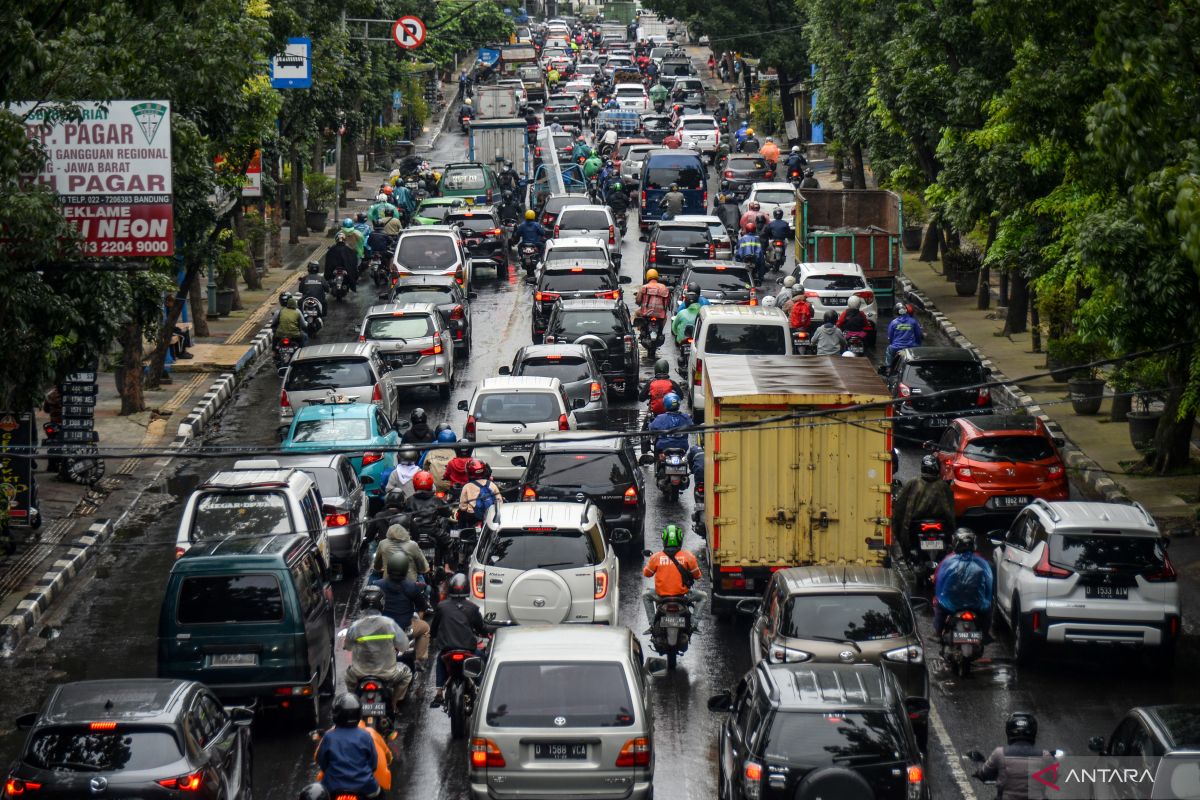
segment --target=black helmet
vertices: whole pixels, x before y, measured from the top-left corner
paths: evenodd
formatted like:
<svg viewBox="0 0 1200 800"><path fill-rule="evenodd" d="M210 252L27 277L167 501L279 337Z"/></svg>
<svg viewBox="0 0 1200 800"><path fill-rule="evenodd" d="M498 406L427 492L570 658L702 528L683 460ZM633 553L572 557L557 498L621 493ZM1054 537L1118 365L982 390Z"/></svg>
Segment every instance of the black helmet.
<svg viewBox="0 0 1200 800"><path fill-rule="evenodd" d="M357 727L362 718L362 708L359 700L354 694L346 692L339 695L335 698L332 708L332 720L337 727L350 728Z"/></svg>
<svg viewBox="0 0 1200 800"><path fill-rule="evenodd" d="M954 532L954 553L970 553L975 551L975 534L970 528L960 527Z"/></svg>
<svg viewBox="0 0 1200 800"><path fill-rule="evenodd" d="M363 223L367 221L367 217L366 213L362 212L358 212L356 215L356 221L359 223Z"/></svg>
<svg viewBox="0 0 1200 800"><path fill-rule="evenodd" d="M460 438L457 443L458 445L455 449L456 455L462 458L466 458L470 456L472 451L471 443L468 439Z"/></svg>
<svg viewBox="0 0 1200 800"><path fill-rule="evenodd" d="M402 579L408 575L411 565L411 561L407 554L401 551L397 551L389 554L385 563L385 571L387 576L397 580ZM380 591L381 599L382 601L382 591ZM380 587L370 587L378 589Z"/></svg>
<svg viewBox="0 0 1200 800"><path fill-rule="evenodd" d="M670 370L669 362L665 359L660 358L655 362L654 369L654 373L656 377L665 377L669 376Z"/></svg>
<svg viewBox="0 0 1200 800"><path fill-rule="evenodd" d="M448 423L444 422L438 424L435 429L435 439L439 433L440 434L445 431L449 431L453 433L453 427Z"/></svg>
<svg viewBox="0 0 1200 800"><path fill-rule="evenodd" d="M409 446L404 446L399 450L398 457L400 463L405 464L415 464L419 457L419 452L415 447Z"/></svg>
<svg viewBox="0 0 1200 800"><path fill-rule="evenodd" d="M463 573L456 573L448 580L447 594L452 597L467 597L469 590L469 586L467 578Z"/></svg>
<svg viewBox="0 0 1200 800"><path fill-rule="evenodd" d="M385 507L390 508L403 508L405 504L405 498L402 492L398 491L393 491L388 493L385 499Z"/></svg>
<svg viewBox="0 0 1200 800"><path fill-rule="evenodd" d="M427 421L427 416L426 412L423 408L419 407L413 410L410 414L410 419L413 425L425 424Z"/></svg>
<svg viewBox="0 0 1200 800"><path fill-rule="evenodd" d="M774 219L782 219L783 215L783 210L780 208L776 208L773 212Z"/></svg>
<svg viewBox="0 0 1200 800"><path fill-rule="evenodd" d="M929 453L923 456L921 460L920 470L920 474L924 477L936 478L940 473L940 467L936 455Z"/></svg>
<svg viewBox="0 0 1200 800"><path fill-rule="evenodd" d="M1031 712L1018 711L1011 713L1005 724L1005 732L1009 745L1019 740L1032 744L1036 741L1038 725L1036 718Z"/></svg>
<svg viewBox="0 0 1200 800"><path fill-rule="evenodd" d="M298 796L298 800L330 800L330 796L328 792L321 783L313 783L304 787L300 792Z"/></svg>
<svg viewBox="0 0 1200 800"><path fill-rule="evenodd" d="M832 310L828 310L823 314L823 319L824 323L831 324L835 324L837 320L838 316L837 312Z"/></svg>
<svg viewBox="0 0 1200 800"><path fill-rule="evenodd" d="M698 283L694 282L690 282L685 289L686 294L694 294L699 295L701 292L701 288Z"/></svg>
<svg viewBox="0 0 1200 800"><path fill-rule="evenodd" d="M384 607L384 594L382 589L378 585L369 584L361 590L359 604L361 610L373 609L382 612Z"/></svg>
<svg viewBox="0 0 1200 800"><path fill-rule="evenodd" d="M285 291L280 294L279 299L280 305L286 307L288 303L292 296L291 292Z"/></svg>
<svg viewBox="0 0 1200 800"><path fill-rule="evenodd" d="M309 274L317 274L320 269L320 264L316 261L311 261L307 266L307 270Z"/></svg>
<svg viewBox="0 0 1200 800"><path fill-rule="evenodd" d="M691 305L699 302L700 296L698 292L693 292L689 291L686 295L686 301L687 305Z"/></svg>

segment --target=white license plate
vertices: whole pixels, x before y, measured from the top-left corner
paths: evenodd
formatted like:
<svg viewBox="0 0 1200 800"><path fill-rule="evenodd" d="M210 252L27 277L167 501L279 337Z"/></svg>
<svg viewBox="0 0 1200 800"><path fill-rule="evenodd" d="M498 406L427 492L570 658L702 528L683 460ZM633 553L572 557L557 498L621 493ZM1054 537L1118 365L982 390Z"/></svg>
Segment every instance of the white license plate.
<svg viewBox="0 0 1200 800"><path fill-rule="evenodd" d="M527 451L532 447L528 444L516 444L514 445L503 445L501 448L501 452L508 453L523 453Z"/></svg>
<svg viewBox="0 0 1200 800"><path fill-rule="evenodd" d="M676 627L681 628L685 626L686 622L684 617L680 616L671 615L662 617L662 625L665 627Z"/></svg>
<svg viewBox="0 0 1200 800"><path fill-rule="evenodd" d="M382 716L386 714L386 704L382 702L371 702L362 704L362 716Z"/></svg>
<svg viewBox="0 0 1200 800"><path fill-rule="evenodd" d="M669 465L665 467L665 475L687 475L687 468L684 466L675 466Z"/></svg>
<svg viewBox="0 0 1200 800"><path fill-rule="evenodd" d="M942 540L921 540L920 545L920 549L923 551L929 550L930 551L941 551L944 547Z"/></svg>
<svg viewBox="0 0 1200 800"><path fill-rule="evenodd" d="M534 743L534 757L538 759L569 760L583 760L587 758L587 745L583 743Z"/></svg>
<svg viewBox="0 0 1200 800"><path fill-rule="evenodd" d="M952 642L955 644L977 644L982 643L983 634L982 631L955 631L952 636Z"/></svg>
<svg viewBox="0 0 1200 800"><path fill-rule="evenodd" d="M1031 502L1031 498L1026 496L998 496L991 499L995 507L1006 508L1010 508L1023 507L1027 505Z"/></svg>
<svg viewBox="0 0 1200 800"><path fill-rule="evenodd" d="M258 662L258 655L254 653L221 653L208 655L208 666L213 667L236 667L257 666Z"/></svg>
<svg viewBox="0 0 1200 800"><path fill-rule="evenodd" d="M928 419L928 424L933 427L944 427L948 425L948 421L947 418L941 417L933 417Z"/></svg>
<svg viewBox="0 0 1200 800"><path fill-rule="evenodd" d="M1097 599L1116 599L1127 600L1129 595L1129 587L1121 586L1098 585L1096 586L1085 586L1085 597Z"/></svg>

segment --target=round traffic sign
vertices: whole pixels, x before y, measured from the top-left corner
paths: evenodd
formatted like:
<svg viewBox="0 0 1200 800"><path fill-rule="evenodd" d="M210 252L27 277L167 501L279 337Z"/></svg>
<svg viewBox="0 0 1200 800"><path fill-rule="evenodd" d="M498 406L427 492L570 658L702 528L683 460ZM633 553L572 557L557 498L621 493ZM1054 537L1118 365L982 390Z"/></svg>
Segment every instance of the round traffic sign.
<svg viewBox="0 0 1200 800"><path fill-rule="evenodd" d="M424 23L417 16L407 15L399 18L394 24L392 33L393 38L400 47L406 49L415 49L423 44L426 34L426 29Z"/></svg>

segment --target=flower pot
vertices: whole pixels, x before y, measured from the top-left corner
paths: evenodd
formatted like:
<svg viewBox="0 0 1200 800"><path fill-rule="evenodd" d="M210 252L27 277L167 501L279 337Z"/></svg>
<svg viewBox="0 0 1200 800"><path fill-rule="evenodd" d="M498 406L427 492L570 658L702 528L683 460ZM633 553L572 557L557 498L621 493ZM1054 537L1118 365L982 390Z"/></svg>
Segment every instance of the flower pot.
<svg viewBox="0 0 1200 800"><path fill-rule="evenodd" d="M902 232L902 244L907 251L914 252L920 250L922 242L923 230L923 226L906 226Z"/></svg>
<svg viewBox="0 0 1200 800"><path fill-rule="evenodd" d="M318 233L324 233L328 221L329 213L328 209L323 211L305 211L306 226L312 231Z"/></svg>
<svg viewBox="0 0 1200 800"><path fill-rule="evenodd" d="M1110 414L1110 421L1115 422L1126 422L1128 413L1132 410L1132 396L1126 393L1116 392L1111 399Z"/></svg>
<svg viewBox="0 0 1200 800"><path fill-rule="evenodd" d="M1052 380L1058 383L1067 383L1079 372L1078 368L1071 364L1060 362L1048 353L1046 360L1046 370L1050 372Z"/></svg>
<svg viewBox="0 0 1200 800"><path fill-rule="evenodd" d="M223 288L216 291L216 316L221 317L227 316L232 312L236 290Z"/></svg>
<svg viewBox="0 0 1200 800"><path fill-rule="evenodd" d="M1104 380L1084 377L1073 377L1068 382L1071 403L1074 411L1077 415L1092 415L1099 412L1103 399Z"/></svg>
<svg viewBox="0 0 1200 800"><path fill-rule="evenodd" d="M954 280L956 293L959 297L966 297L973 296L976 292L978 286L979 272L973 270L968 272L961 272L957 274Z"/></svg>
<svg viewBox="0 0 1200 800"><path fill-rule="evenodd" d="M1135 449L1144 452L1152 451L1154 438L1162 411L1151 411L1149 412L1128 412L1127 417L1131 442Z"/></svg>

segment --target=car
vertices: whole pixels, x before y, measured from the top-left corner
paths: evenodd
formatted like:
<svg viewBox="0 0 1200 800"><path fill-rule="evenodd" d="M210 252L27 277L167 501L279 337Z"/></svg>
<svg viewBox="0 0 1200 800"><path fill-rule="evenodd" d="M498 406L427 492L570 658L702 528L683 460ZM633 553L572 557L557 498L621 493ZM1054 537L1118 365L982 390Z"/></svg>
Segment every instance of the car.
<svg viewBox="0 0 1200 800"><path fill-rule="evenodd" d="M1200 738L1196 733L1200 724L1200 706L1192 704L1175 704L1131 708L1109 737L1096 736L1089 739L1089 749L1102 756L1139 759L1153 771L1153 786L1171 787L1178 796L1195 794L1195 769L1200 756ZM1158 791L1150 796L1159 797Z"/></svg>
<svg viewBox="0 0 1200 800"><path fill-rule="evenodd" d="M1045 645L1093 643L1145 649L1164 672L1172 666L1182 626L1178 575L1167 553L1168 542L1144 506L1097 502L1052 502L1036 499L1023 509L1006 531L989 531L995 572L995 615L1013 631L1015 659L1022 664L1031 662Z"/></svg>
<svg viewBox="0 0 1200 800"><path fill-rule="evenodd" d="M719 218L713 215L685 214L673 218L673 221L686 223L695 222L700 222L707 225L714 245L714 252L713 257L719 259L732 259L734 254L734 242L729 232Z"/></svg>
<svg viewBox="0 0 1200 800"><path fill-rule="evenodd" d="M698 259L690 263L684 271L678 283L673 287L672 295L673 305L682 302L686 287L696 284L699 288L701 296L707 298L712 306L733 305L758 306L758 293L754 285L750 269L745 264L729 261Z"/></svg>
<svg viewBox="0 0 1200 800"><path fill-rule="evenodd" d="M390 369L385 379L393 385L411 390L418 387L435 388L443 399L449 399L456 372L453 335L437 308L431 303L395 303L370 306L361 323L358 338L360 342L376 343L382 358Z"/></svg>
<svg viewBox="0 0 1200 800"><path fill-rule="evenodd" d="M590 78L569 80L563 87L562 92L575 98L580 102L585 96L590 96L593 89L593 84Z"/></svg>
<svg viewBox="0 0 1200 800"><path fill-rule="evenodd" d="M558 378L562 384L575 415L579 428L601 428L607 423L608 405L606 383L592 350L585 345L567 344L536 344L522 347L514 357L511 366L500 366L499 375L550 377Z"/></svg>
<svg viewBox="0 0 1200 800"><path fill-rule="evenodd" d="M610 249L607 243L597 238L587 237L564 236L546 240L541 265L569 266L571 262L587 261L588 262L601 261L608 263L615 279L622 259L619 250Z"/></svg>
<svg viewBox="0 0 1200 800"><path fill-rule="evenodd" d="M361 551L366 546L365 533L370 514L370 503L368 495L348 457L342 454L315 454L300 456L278 456L268 459L248 459L235 462L234 470L298 469L306 473L316 481L329 544L331 566L340 566L346 574L357 575Z"/></svg>
<svg viewBox="0 0 1200 800"><path fill-rule="evenodd" d="M647 669L656 659L643 659L640 642L627 627L563 626L508 627L497 631L482 678L469 733L470 800L492 800L494 786L502 786L515 797L581 796L598 800L650 800L654 787L654 730Z"/></svg>
<svg viewBox="0 0 1200 800"><path fill-rule="evenodd" d="M235 537L207 542L188 551L174 563L166 583L157 628L157 677L203 682L222 700L280 706L300 718L296 721L310 729L319 723L322 698L333 698L336 682L334 655L334 602L326 564L306 534Z"/></svg>
<svg viewBox="0 0 1200 800"><path fill-rule="evenodd" d="M413 221L414 225L441 225L446 215L452 210L465 206L465 201L459 197L427 197L419 202L414 212Z"/></svg>
<svg viewBox="0 0 1200 800"><path fill-rule="evenodd" d="M685 91L694 91L705 92L705 87L702 79L697 76L678 76L673 85L673 90L682 89Z"/></svg>
<svg viewBox="0 0 1200 800"><path fill-rule="evenodd" d="M695 75L696 71L690 59L685 55L680 56L676 55L668 55L659 62L659 76L671 76L675 78L686 77Z"/></svg>
<svg viewBox="0 0 1200 800"><path fill-rule="evenodd" d="M658 148L658 144L652 142L648 144L633 144L621 154L621 159L619 172L622 183L632 187L637 187L639 183L643 159L645 154Z"/></svg>
<svg viewBox="0 0 1200 800"><path fill-rule="evenodd" d="M397 388L386 377L389 371L376 344L368 342L355 342L338 344L325 344L305 347L298 351L284 371L279 403L279 421L281 426L290 425L297 410L308 404L325 402L331 394L379 404L390 415L394 415L399 406Z"/></svg>
<svg viewBox="0 0 1200 800"><path fill-rule="evenodd" d="M444 224L457 227L468 256L473 259L490 261L495 266L498 275L506 275L510 264L510 243L508 233L500 219L497 207L489 205L475 205L468 207L452 209L445 217Z"/></svg>
<svg viewBox="0 0 1200 800"><path fill-rule="evenodd" d="M601 71L601 65L594 63L585 63L583 64L579 64L576 69L576 74L586 78L591 82L595 75Z"/></svg>
<svg viewBox="0 0 1200 800"><path fill-rule="evenodd" d="M711 156L715 155L719 147L720 137L719 125L713 116L700 113L684 117L680 119L676 132L676 136L680 141L680 146L690 148L707 155ZM701 93L699 103L699 108L703 109L703 94ZM695 105L684 100L683 105Z"/></svg>
<svg viewBox="0 0 1200 800"><path fill-rule="evenodd" d="M495 173L491 165L473 162L454 162L444 165L437 188L437 194L443 197L456 197L468 199L477 204L490 203L500 198Z"/></svg>
<svg viewBox="0 0 1200 800"><path fill-rule="evenodd" d="M569 96L558 96L552 95L545 103L543 111L543 124L550 125L557 122L562 125L570 125L578 127L582 125L583 119L578 98Z"/></svg>
<svg viewBox="0 0 1200 800"><path fill-rule="evenodd" d="M715 257L716 248L710 232L708 223L703 221L688 222L671 219L661 221L651 230L645 250L643 273L653 268L659 273L661 281L669 284L676 283L689 264L695 260Z"/></svg>
<svg viewBox="0 0 1200 800"><path fill-rule="evenodd" d="M749 633L751 662L756 663L765 659L769 663L881 663L894 673L906 696L928 697L929 685L923 643L903 580L896 571L878 566L828 565L785 568L772 573Z"/></svg>
<svg viewBox="0 0 1200 800"><path fill-rule="evenodd" d="M212 690L192 680L134 678L70 682L54 686L40 711L23 714L17 721L17 727L28 731L23 748L10 769L3 797L76 798L102 794L107 797L190 797L218 800L250 797L253 780L251 730L254 712L246 707L225 707Z"/></svg>
<svg viewBox="0 0 1200 800"><path fill-rule="evenodd" d="M629 153L632 148L639 145L645 146L649 146L653 144L648 138L638 135L625 135L617 143L616 151L612 155L613 164L619 168L623 165ZM641 124L639 116L637 122L639 129Z"/></svg>
<svg viewBox="0 0 1200 800"><path fill-rule="evenodd" d="M620 234L611 210L606 206L590 204L565 205L559 213L554 223L553 236L557 238L565 236L596 239L604 243L614 252L620 252Z"/></svg>
<svg viewBox="0 0 1200 800"><path fill-rule="evenodd" d="M396 452L400 443L400 434L385 411L376 404L335 401L299 409L280 445L280 450L290 453L346 451L351 464L375 506L380 505L385 493L385 474L396 466Z"/></svg>
<svg viewBox="0 0 1200 800"><path fill-rule="evenodd" d="M987 380L986 373L978 356L972 351L956 347L921 346L897 351L887 372L886 379L893 397L903 401L893 405L893 422L900 444L919 445L926 440L940 436L953 418L975 414L992 414L992 401L989 388L982 386Z"/></svg>
<svg viewBox="0 0 1200 800"><path fill-rule="evenodd" d="M688 357L686 389L693 418L697 423L703 422L705 410L705 392L703 361L708 355L793 355L794 349L788 318L778 307L740 305L702 306L696 320L692 347Z"/></svg>
<svg viewBox="0 0 1200 800"><path fill-rule="evenodd" d="M561 300L587 299L591 298L620 299L622 295L620 284L630 283L631 279L627 276L614 277L610 262L606 260L575 260L545 263L536 275L532 319L532 337L535 343L540 343L546 331L553 306Z"/></svg>
<svg viewBox="0 0 1200 800"><path fill-rule="evenodd" d="M616 83L612 95L622 109L638 111L647 111L651 108L646 88L641 83Z"/></svg>
<svg viewBox="0 0 1200 800"><path fill-rule="evenodd" d="M783 209L783 219L788 221L792 237L795 229L796 190L790 183L782 181L759 181L751 184L750 190L746 198L742 203L740 209L743 214L748 211L750 202L758 202L760 206L760 212L770 218L776 208Z"/></svg>
<svg viewBox="0 0 1200 800"><path fill-rule="evenodd" d="M473 455L490 466L495 480L517 480L524 470L524 457L532 445L532 440L539 432L575 429L578 424L573 411L580 401L569 402L563 385L556 377L502 376L485 379L476 388L470 400L459 401L458 409L467 413L464 429L465 439L490 443L473 449ZM513 463L520 456L522 463Z"/></svg>
<svg viewBox="0 0 1200 800"><path fill-rule="evenodd" d="M868 332L866 345L875 346L878 326L878 309L874 292L870 287L862 267L855 263L800 263L793 269L792 274L813 311L810 332L820 325L825 311L832 310L839 314L845 311L851 296L858 296L862 303L860 310L866 315L872 326ZM787 245L785 241L784 248L786 253Z"/></svg>
<svg viewBox="0 0 1200 800"><path fill-rule="evenodd" d="M645 232L652 224L661 220L665 212L660 205L670 186L675 185L684 198L683 213L708 214L707 201L708 194L707 169L699 153L690 150L665 148L649 152L643 162L642 174L639 180L640 192L638 207L639 228Z"/></svg>
<svg viewBox="0 0 1200 800"><path fill-rule="evenodd" d="M961 524L980 529L1008 524L1019 511L1036 497L1051 501L1067 501L1071 493L1064 462L1054 440L1044 422L1033 415L987 415L953 418L939 441L936 450L942 479L950 484L954 495L955 517Z"/></svg>
<svg viewBox="0 0 1200 800"><path fill-rule="evenodd" d="M570 193L552 193L547 197L540 210L540 225L552 230L562 209L569 205L586 205L591 202L586 195Z"/></svg>
<svg viewBox="0 0 1200 800"><path fill-rule="evenodd" d="M452 336L457 357L469 357L471 349L471 301L477 298L474 292L467 292L450 276L410 275L396 279L390 291L381 295L380 299L393 303L430 303L436 306Z"/></svg>
<svg viewBox="0 0 1200 800"><path fill-rule="evenodd" d="M611 544L607 541L599 508L590 503L557 502L497 503L483 521L479 539L468 565L472 599L490 625L575 623L617 625L619 607L619 565Z"/></svg>
<svg viewBox="0 0 1200 800"><path fill-rule="evenodd" d="M923 697L905 697L893 674L876 664L769 664L761 661L729 692L719 693L708 700L710 710L726 713L720 727L717 746L718 796L731 800L782 800L786 798L867 797L879 800L930 800L923 755L930 701Z"/></svg>
<svg viewBox="0 0 1200 800"><path fill-rule="evenodd" d="M401 231L393 257L392 272L399 277L411 275L441 275L453 277L465 291L470 291L472 279L471 262L457 228L443 224L411 227Z"/></svg>
<svg viewBox="0 0 1200 800"><path fill-rule="evenodd" d="M732 196L739 201L747 197L753 185L757 183L769 182L774 176L774 169L762 156L755 154L730 154L720 166L721 191Z"/></svg>
<svg viewBox="0 0 1200 800"><path fill-rule="evenodd" d="M595 353L610 391L623 393L627 399L634 399L638 390L638 370L639 352L629 311L622 299L594 299L590 300L561 300L554 304L543 341L548 344L569 343L586 343Z"/></svg>
<svg viewBox="0 0 1200 800"><path fill-rule="evenodd" d="M527 459L527 468L519 481L521 502L559 501L592 503L601 511L608 539L619 553L627 557L640 557L643 542L646 505L644 480L633 440L613 432L612 438L602 438L603 431L582 433L565 432L539 434Z"/></svg>
<svg viewBox="0 0 1200 800"><path fill-rule="evenodd" d="M643 135L653 143L661 146L664 140L673 133L674 129L670 116L664 113L642 114L642 127ZM640 174L633 179L640 182Z"/></svg>

